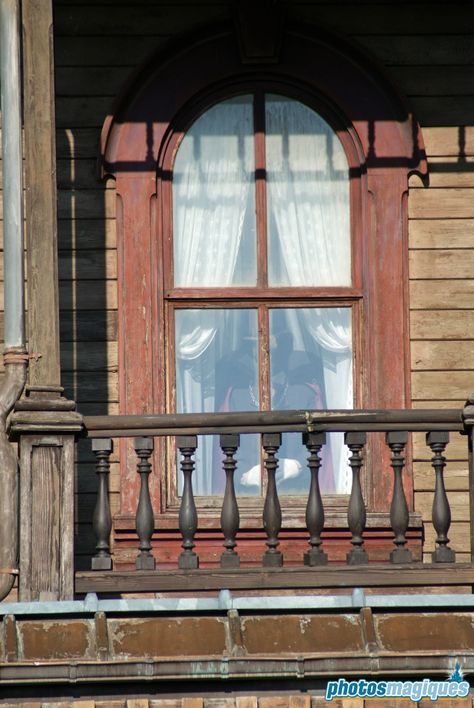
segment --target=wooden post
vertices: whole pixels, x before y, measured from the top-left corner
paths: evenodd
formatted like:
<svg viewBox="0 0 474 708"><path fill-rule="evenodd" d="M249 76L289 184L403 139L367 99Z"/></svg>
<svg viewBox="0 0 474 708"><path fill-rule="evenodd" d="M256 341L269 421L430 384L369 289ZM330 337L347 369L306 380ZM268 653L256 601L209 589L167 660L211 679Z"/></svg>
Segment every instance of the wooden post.
<svg viewBox="0 0 474 708"><path fill-rule="evenodd" d="M473 451L474 447L474 393L469 395L463 411L463 418L465 429L468 439L469 480L469 508L470 530L470 546L471 562L474 562L474 455Z"/></svg>
<svg viewBox="0 0 474 708"><path fill-rule="evenodd" d="M17 403L12 419L11 434L20 441L20 556L19 601L72 599L74 591L74 548L73 543L74 521L74 454L75 438L82 428L82 417L74 411L75 404L62 397L60 388L48 387L28 387L26 396Z"/></svg>
<svg viewBox="0 0 474 708"><path fill-rule="evenodd" d="M36 385L60 386L58 282L57 252L56 167L54 97L54 67L53 46L51 34L53 25L51 0L22 0L24 107L24 132L26 175L25 212L26 219L28 312L27 317L27 327L29 339L29 351L39 356L31 361L29 369L29 384Z"/></svg>

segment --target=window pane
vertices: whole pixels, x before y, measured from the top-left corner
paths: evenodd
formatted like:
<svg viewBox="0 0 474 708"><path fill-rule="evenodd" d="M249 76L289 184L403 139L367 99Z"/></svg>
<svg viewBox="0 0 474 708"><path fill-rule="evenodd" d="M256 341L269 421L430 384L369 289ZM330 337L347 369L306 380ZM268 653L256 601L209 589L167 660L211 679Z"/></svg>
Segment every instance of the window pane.
<svg viewBox="0 0 474 708"><path fill-rule="evenodd" d="M191 127L180 145L173 170L173 229L174 251L174 285L178 287L202 286L207 287L256 284L256 260L253 113L253 96L241 96L215 105L200 117Z"/></svg>
<svg viewBox="0 0 474 708"><path fill-rule="evenodd" d="M265 101L269 261L269 284L277 286L345 286L351 284L350 215L348 163L342 146L335 132L318 114L300 102L275 95L267 95Z"/></svg>
<svg viewBox="0 0 474 708"><path fill-rule="evenodd" d="M271 404L273 409L344 409L353 407L352 364L352 325L350 308L275 308L270 310L270 348ZM278 487L281 494L307 494L309 489L309 471L307 467L307 452L301 443L301 436L293 433L283 434L282 446L279 452ZM323 454L323 464L319 474L322 492L348 493L350 480L342 434L328 434Z"/></svg>
<svg viewBox="0 0 474 708"><path fill-rule="evenodd" d="M189 309L175 311L176 337L176 396L178 413L256 410L259 405L257 336L257 311L253 309ZM225 482L218 436L200 436L196 459L196 468L193 479L194 492L198 495L220 494L224 490ZM236 457L238 465L235 477L237 494L260 494L259 470L252 469L259 463L259 446L258 435L242 435L240 448Z"/></svg>

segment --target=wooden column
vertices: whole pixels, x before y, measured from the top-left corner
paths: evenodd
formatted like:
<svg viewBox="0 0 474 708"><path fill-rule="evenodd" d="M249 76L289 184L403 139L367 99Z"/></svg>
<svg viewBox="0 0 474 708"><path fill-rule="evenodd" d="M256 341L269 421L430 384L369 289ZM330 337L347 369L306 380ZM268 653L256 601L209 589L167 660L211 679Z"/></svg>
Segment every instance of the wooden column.
<svg viewBox="0 0 474 708"><path fill-rule="evenodd" d="M469 509L470 531L470 546L471 562L474 562L474 393L469 395L463 410L463 418L466 434L468 438L469 481Z"/></svg>
<svg viewBox="0 0 474 708"><path fill-rule="evenodd" d="M24 103L24 133L26 176L25 208L27 255L27 327L30 352L41 356L32 360L29 369L29 381L31 385L60 385L58 282L57 251L56 168L54 97L54 66L52 32L52 0L22 0Z"/></svg>
<svg viewBox="0 0 474 708"><path fill-rule="evenodd" d="M26 396L17 403L12 419L12 435L20 441L20 530L19 601L72 599L74 591L73 539L74 527L74 456L75 438L82 428L82 417L74 411L75 404L61 396L61 390L50 387L28 387Z"/></svg>

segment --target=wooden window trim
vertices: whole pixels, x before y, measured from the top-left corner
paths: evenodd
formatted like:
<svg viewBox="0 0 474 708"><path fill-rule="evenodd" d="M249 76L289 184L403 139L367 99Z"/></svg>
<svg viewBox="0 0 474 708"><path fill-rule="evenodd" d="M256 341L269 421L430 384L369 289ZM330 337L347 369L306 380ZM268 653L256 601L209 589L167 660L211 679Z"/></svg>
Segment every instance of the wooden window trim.
<svg viewBox="0 0 474 708"><path fill-rule="evenodd" d="M349 164L353 176L362 184L358 195L351 189L351 213L357 216L362 246L354 251L353 268L362 275L355 288L334 293L336 299L365 300L363 316L370 335L361 344L362 357L370 364L370 376L364 377L360 405L376 408L406 407L410 400L408 320L408 270L406 200L409 174L427 172L421 133L416 120L377 67L371 65L365 54L325 34L296 26L286 28L279 63L264 71L259 64L241 64L232 26L219 28L163 56L155 57L117 103L117 110L104 123L101 144L103 170L116 178L117 204L117 237L119 276L119 381L120 413L139 414L162 409L162 394L156 373L164 368L163 326L164 312L156 296L160 289L173 301L183 303L190 293L165 287L165 267L155 234L161 230L171 232L159 207L164 197L161 180L156 181L157 164L161 177L168 168L162 159L174 134L169 126L188 112L197 95L205 106L210 94L227 96L244 83L267 82L271 92L271 81L288 87L288 96L298 85L301 91L319 98L318 111L325 119L324 106L338 116L358 158ZM135 510L138 493L135 465L125 462L122 471L121 521L131 517ZM369 487L368 510L386 510L392 482L387 474ZM165 510L157 474L150 485L156 512ZM384 453L382 444L373 448L372 456L378 459ZM295 297L300 304L310 295L304 288ZM163 459L159 454L155 461L156 469L162 469ZM407 478L407 493L411 505L413 491ZM213 297L204 288L195 297ZM280 292L269 296L278 302ZM314 298L323 294L311 289Z"/></svg>

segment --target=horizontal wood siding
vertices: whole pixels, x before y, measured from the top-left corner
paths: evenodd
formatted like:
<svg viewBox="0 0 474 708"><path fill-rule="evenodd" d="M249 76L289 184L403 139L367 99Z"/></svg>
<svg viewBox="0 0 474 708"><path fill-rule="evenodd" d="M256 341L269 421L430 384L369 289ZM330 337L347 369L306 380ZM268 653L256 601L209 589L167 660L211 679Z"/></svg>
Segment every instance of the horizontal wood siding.
<svg viewBox="0 0 474 708"><path fill-rule="evenodd" d="M325 26L354 41L375 57L414 108L422 124L430 171L430 187L423 186L417 176L410 179L409 216L412 394L415 407L459 406L468 392L474 389L474 52L471 3L443 0L358 2L294 0L286 4L289 18ZM152 0L135 3L130 0L55 0L55 25L60 291L63 380L68 394L78 400L84 413L105 413L117 411L117 279L114 182L100 183L96 168L100 129L120 89L152 53L163 49L171 38L232 16L230 0L164 2ZM468 549L467 471L463 444L453 441L449 455L455 460L447 472L447 487L453 506L453 545L465 560ZM415 440L415 504L428 520L434 485L428 450ZM95 491L95 474L90 456L78 465L79 531L85 531L90 516L90 496ZM118 466L114 462L111 478L111 493L115 509L118 502ZM427 549L433 546L433 532L426 526ZM90 552L91 534L87 532L88 544L80 552Z"/></svg>

